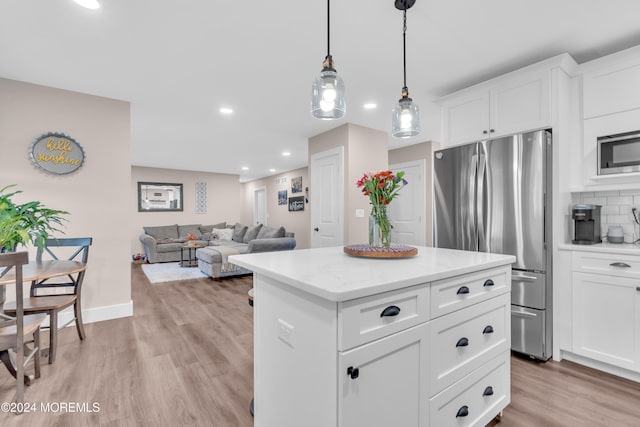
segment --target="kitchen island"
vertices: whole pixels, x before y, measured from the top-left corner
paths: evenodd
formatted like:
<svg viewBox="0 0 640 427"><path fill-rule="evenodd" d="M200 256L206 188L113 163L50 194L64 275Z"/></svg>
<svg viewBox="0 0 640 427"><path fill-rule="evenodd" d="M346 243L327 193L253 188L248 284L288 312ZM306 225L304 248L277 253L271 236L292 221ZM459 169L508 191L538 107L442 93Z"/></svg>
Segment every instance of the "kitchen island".
<svg viewBox="0 0 640 427"><path fill-rule="evenodd" d="M513 256L420 247L417 256L398 259L359 258L344 254L342 247L326 248L229 256L229 261L254 271L254 390L256 427L338 426L342 427L484 425L501 412L510 400L510 264L516 260Z"/></svg>

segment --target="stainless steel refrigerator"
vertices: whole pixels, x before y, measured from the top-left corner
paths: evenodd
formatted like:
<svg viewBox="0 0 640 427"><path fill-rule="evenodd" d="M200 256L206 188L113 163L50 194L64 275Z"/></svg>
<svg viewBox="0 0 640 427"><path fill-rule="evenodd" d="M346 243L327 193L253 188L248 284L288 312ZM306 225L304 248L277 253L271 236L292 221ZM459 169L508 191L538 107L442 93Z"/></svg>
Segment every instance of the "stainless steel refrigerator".
<svg viewBox="0 0 640 427"><path fill-rule="evenodd" d="M438 247L515 255L517 259L512 266L512 301L511 312L512 350L543 360L551 358L552 344L551 256L546 243L550 242L551 220L551 133L547 131L537 131L435 151L434 156L434 194L435 200L434 225L434 245Z"/></svg>

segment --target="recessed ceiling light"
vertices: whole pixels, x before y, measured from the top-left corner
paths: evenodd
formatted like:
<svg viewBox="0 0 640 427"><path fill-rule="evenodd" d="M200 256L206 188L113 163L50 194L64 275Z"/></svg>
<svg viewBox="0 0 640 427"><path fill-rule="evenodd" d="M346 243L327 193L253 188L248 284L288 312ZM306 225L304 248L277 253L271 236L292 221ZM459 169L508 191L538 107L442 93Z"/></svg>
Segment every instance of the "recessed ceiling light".
<svg viewBox="0 0 640 427"><path fill-rule="evenodd" d="M233 113L233 109L227 107L223 107L219 109L219 112L226 115L229 115Z"/></svg>
<svg viewBox="0 0 640 427"><path fill-rule="evenodd" d="M74 0L77 4L83 7L90 9L96 9L100 8L100 5L97 0Z"/></svg>
<svg viewBox="0 0 640 427"><path fill-rule="evenodd" d="M270 170L269 168L269 172L273 172L271 173L276 172L276 169L271 168Z"/></svg>
<svg viewBox="0 0 640 427"><path fill-rule="evenodd" d="M286 156L290 156L291 154L290 152L286 151L281 153L283 154L281 155Z"/></svg>
<svg viewBox="0 0 640 427"><path fill-rule="evenodd" d="M377 106L377 104L373 103L367 103L363 105L364 108L369 110L371 109L375 109Z"/></svg>
<svg viewBox="0 0 640 427"><path fill-rule="evenodd" d="M244 172L245 171L249 170L249 168L245 166L241 168Z"/></svg>

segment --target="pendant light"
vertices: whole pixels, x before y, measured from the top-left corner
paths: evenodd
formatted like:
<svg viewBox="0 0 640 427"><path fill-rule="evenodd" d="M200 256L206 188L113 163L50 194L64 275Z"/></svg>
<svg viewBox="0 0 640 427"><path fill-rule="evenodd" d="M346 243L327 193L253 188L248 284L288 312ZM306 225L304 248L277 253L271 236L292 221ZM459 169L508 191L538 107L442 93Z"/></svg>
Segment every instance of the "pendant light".
<svg viewBox="0 0 640 427"><path fill-rule="evenodd" d="M345 86L343 81L337 73L335 69L332 57L330 53L330 0L327 0L327 55L323 63L323 68L320 74L314 81L312 86L311 115L316 118L324 120L333 120L342 118L346 113L345 90Z"/></svg>
<svg viewBox="0 0 640 427"><path fill-rule="evenodd" d="M402 96L392 111L392 133L393 137L402 138L406 138L418 135L420 131L419 107L409 98L409 94L406 82L406 31L407 27L406 20L406 16L407 10L413 6L416 0L395 0L395 7L399 10L403 10L403 58L404 80L404 85L402 89Z"/></svg>

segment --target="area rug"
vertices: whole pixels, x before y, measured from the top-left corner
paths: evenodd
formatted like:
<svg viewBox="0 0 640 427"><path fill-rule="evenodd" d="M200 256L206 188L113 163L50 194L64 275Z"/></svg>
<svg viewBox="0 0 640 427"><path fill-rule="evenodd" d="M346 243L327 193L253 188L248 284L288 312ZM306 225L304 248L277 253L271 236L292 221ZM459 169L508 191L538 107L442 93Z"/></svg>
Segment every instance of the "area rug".
<svg viewBox="0 0 640 427"><path fill-rule="evenodd" d="M152 284L174 281L188 280L193 279L204 278L209 277L201 272L198 267L181 267L177 261L172 263L165 263L143 264L141 266L146 276Z"/></svg>

